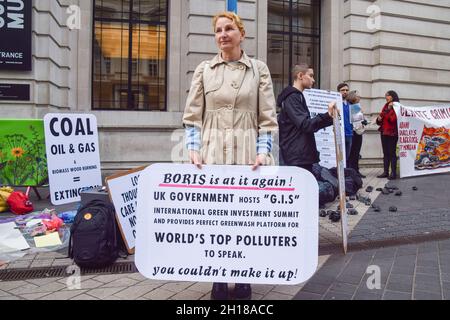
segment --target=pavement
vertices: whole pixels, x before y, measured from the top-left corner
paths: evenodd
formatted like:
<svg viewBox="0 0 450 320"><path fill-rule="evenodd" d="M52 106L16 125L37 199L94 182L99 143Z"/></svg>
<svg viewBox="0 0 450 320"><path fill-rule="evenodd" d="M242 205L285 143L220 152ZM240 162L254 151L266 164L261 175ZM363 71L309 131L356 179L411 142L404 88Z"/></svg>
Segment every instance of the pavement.
<svg viewBox="0 0 450 320"><path fill-rule="evenodd" d="M349 201L360 214L348 217L349 232L349 253L343 255L340 223L333 223L327 218L320 218L319 239L319 266L315 275L307 282L297 286L252 285L253 291L252 300L289 300L386 299L450 299L450 174L438 175L397 180L390 182L388 186L397 188L402 191L402 196L385 195L375 189L385 187L388 180L375 178L382 170L374 168L361 169L366 176L360 195L371 198L372 203L380 207L381 212L376 212L369 206L357 200ZM80 286L73 286L73 277L62 276L0 281L0 300L210 300L211 283L197 283L148 280L138 273L110 273L82 274ZM66 249L58 252L46 252L30 254L9 264L0 266L0 279L3 272L43 270L70 266L74 263L67 256ZM51 206L46 198L39 201L33 193L32 198L37 211ZM115 265L133 264L134 257L130 256L125 259L119 259ZM56 208L58 212L75 209L76 204ZM327 204L326 209L336 209L338 202ZM40 189L41 195L45 197L49 191ZM397 206L397 212L388 211L391 206ZM368 186L374 187L371 193L365 191ZM412 186L417 186L419 190L413 191ZM376 283L372 289L370 283Z"/></svg>

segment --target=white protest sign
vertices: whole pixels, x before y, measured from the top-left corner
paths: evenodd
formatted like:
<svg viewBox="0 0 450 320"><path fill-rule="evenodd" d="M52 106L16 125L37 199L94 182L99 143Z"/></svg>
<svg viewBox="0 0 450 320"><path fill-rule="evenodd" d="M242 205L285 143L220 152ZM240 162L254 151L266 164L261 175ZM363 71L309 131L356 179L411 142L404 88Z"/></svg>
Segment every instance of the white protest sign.
<svg viewBox="0 0 450 320"><path fill-rule="evenodd" d="M46 149L51 201L53 205L60 205L80 201L80 192L91 189L102 185L98 139L97 122L94 115L84 114L47 114L44 118Z"/></svg>
<svg viewBox="0 0 450 320"><path fill-rule="evenodd" d="M337 92L333 92L315 89L310 89L303 92L312 118L319 114L328 113L328 106L330 102L336 101L338 110L342 116L343 114L343 103L341 94ZM333 127L330 126L319 131L315 134L317 149L320 153L320 165L327 168L337 167L336 152L334 137ZM344 121L340 121L341 129L342 141L345 141ZM346 166L346 160L344 156L344 166ZM345 143L344 145L344 155L345 153Z"/></svg>
<svg viewBox="0 0 450 320"><path fill-rule="evenodd" d="M407 107L395 102L395 110L397 115L399 139L398 143L400 163L400 178L450 172L450 105L442 106L416 107Z"/></svg>
<svg viewBox="0 0 450 320"><path fill-rule="evenodd" d="M137 216L136 218L137 204L138 178L141 172L146 167L142 167L133 170L111 176L106 178L109 194L112 202L115 208L116 216L121 233L129 254L134 254L136 231L136 226Z"/></svg>
<svg viewBox="0 0 450 320"><path fill-rule="evenodd" d="M184 281L277 284L298 284L306 281L315 273L318 263L318 185L312 174L305 170L295 167L263 167L253 172L250 166L204 166L201 170L192 165L155 164L143 171L139 177L138 196L138 217L135 264L142 275L150 279Z"/></svg>

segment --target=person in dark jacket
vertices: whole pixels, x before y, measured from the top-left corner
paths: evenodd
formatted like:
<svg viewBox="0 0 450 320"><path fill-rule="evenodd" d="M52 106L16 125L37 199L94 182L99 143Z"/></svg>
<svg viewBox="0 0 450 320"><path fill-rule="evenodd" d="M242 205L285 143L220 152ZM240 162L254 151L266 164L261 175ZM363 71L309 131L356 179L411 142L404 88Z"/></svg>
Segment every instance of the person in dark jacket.
<svg viewBox="0 0 450 320"><path fill-rule="evenodd" d="M393 109L394 102L400 102L398 94L394 91L388 91L385 96L386 98L386 103L377 119L377 123L380 127L379 130L381 134L381 139L383 151L384 172L377 178L387 178L394 181L397 177L396 170L397 172L397 157L396 150L398 139L398 134L397 117L394 108ZM391 173L389 176L389 167L391 167Z"/></svg>
<svg viewBox="0 0 450 320"><path fill-rule="evenodd" d="M301 64L294 67L292 73L294 84L284 89L277 99L277 104L281 109L278 119L279 123L280 155L285 165L290 166L297 166L305 169L311 172L313 164L320 162L320 155L317 149L314 133L333 124L333 114L336 109L336 101L329 104L327 113L317 115L316 117L312 118L304 96L302 92L306 89L311 89L315 83L314 76L314 71L307 64Z"/></svg>

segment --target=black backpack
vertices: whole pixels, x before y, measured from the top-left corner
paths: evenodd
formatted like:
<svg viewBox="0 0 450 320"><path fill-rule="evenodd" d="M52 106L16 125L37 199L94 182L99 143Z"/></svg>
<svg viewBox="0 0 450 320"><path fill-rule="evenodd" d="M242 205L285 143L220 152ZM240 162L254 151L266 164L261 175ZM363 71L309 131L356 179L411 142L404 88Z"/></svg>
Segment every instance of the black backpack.
<svg viewBox="0 0 450 320"><path fill-rule="evenodd" d="M69 246L69 257L74 259L74 262L79 266L85 268L100 268L108 266L114 263L119 255L119 250L123 241L119 233L115 215L115 210L112 204L101 200L96 199L79 208L70 231L71 231Z"/></svg>

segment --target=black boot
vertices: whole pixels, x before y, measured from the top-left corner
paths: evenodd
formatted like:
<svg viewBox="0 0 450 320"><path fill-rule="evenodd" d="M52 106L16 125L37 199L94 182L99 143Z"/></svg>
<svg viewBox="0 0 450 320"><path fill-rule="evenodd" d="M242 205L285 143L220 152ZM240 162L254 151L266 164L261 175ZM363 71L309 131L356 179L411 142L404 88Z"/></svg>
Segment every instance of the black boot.
<svg viewBox="0 0 450 320"><path fill-rule="evenodd" d="M213 285L211 293L211 299L214 300L228 300L228 284L226 283L213 283Z"/></svg>
<svg viewBox="0 0 450 320"><path fill-rule="evenodd" d="M384 157L383 162L384 172L380 175L376 177L378 178L387 178L389 175L389 159L388 159L385 157Z"/></svg>
<svg viewBox="0 0 450 320"><path fill-rule="evenodd" d="M234 295L235 299L244 300L250 300L251 298L252 292L251 285L249 284L236 284L234 290Z"/></svg>
<svg viewBox="0 0 450 320"><path fill-rule="evenodd" d="M388 178L388 176L389 176L387 172L382 172L384 173L376 177L379 178Z"/></svg>
<svg viewBox="0 0 450 320"><path fill-rule="evenodd" d="M391 161L391 174L388 179L391 180L396 180L397 178L397 158L395 155Z"/></svg>

